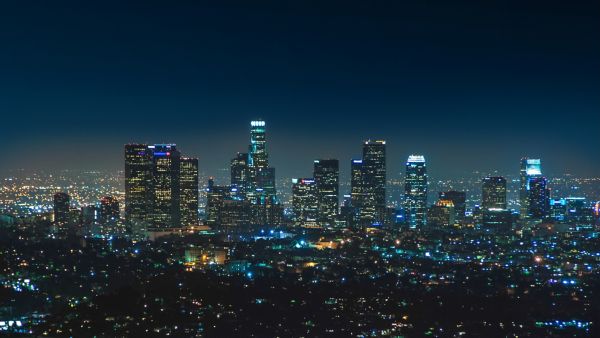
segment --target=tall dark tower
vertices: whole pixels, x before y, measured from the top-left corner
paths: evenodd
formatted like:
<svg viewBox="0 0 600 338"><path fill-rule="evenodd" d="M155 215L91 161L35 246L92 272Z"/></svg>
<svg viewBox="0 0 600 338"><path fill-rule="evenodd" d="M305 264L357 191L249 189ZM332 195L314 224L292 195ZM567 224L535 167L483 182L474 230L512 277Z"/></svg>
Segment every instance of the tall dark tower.
<svg viewBox="0 0 600 338"><path fill-rule="evenodd" d="M153 227L158 229L169 228L175 228L181 226L180 199L180 154L175 144L157 144L159 145L149 146L152 152L152 223Z"/></svg>
<svg viewBox="0 0 600 338"><path fill-rule="evenodd" d="M334 225L337 217L339 208L339 161L336 159L323 159L314 161L314 172L313 174L317 189L318 203L318 222L320 226Z"/></svg>
<svg viewBox="0 0 600 338"><path fill-rule="evenodd" d="M180 201L181 224L186 226L198 224L198 201L199 197L198 184L198 159L194 158L182 158L180 164L180 195L181 203Z"/></svg>
<svg viewBox="0 0 600 338"><path fill-rule="evenodd" d="M484 211L492 209L501 209L503 210L507 209L507 198L506 183L506 179L502 177L487 177L483 179L482 190L482 207Z"/></svg>
<svg viewBox="0 0 600 338"><path fill-rule="evenodd" d="M451 190L453 191L439 192L439 200L448 200L452 201L454 208L455 217L454 218L457 223L462 224L464 223L466 208L466 193L463 191L455 191Z"/></svg>
<svg viewBox="0 0 600 338"><path fill-rule="evenodd" d="M127 144L125 147L125 217L127 224L136 221L149 222L151 217L152 195L152 152L146 144Z"/></svg>
<svg viewBox="0 0 600 338"><path fill-rule="evenodd" d="M120 212L119 211L119 202L114 197L110 196L105 196L100 199L99 219L100 223L104 224L106 223L118 221Z"/></svg>
<svg viewBox="0 0 600 338"><path fill-rule="evenodd" d="M351 162L351 191L350 202L352 210L352 219L351 225L356 225L360 220L361 211L363 207L365 199L364 186L364 167L362 159L353 159Z"/></svg>
<svg viewBox="0 0 600 338"><path fill-rule="evenodd" d="M69 218L70 197L67 193L59 192L53 195L53 205L54 223L57 225L64 225L68 222Z"/></svg>
<svg viewBox="0 0 600 338"><path fill-rule="evenodd" d="M364 189L365 197L364 205L361 214L361 221L366 225L370 225L374 223L383 224L385 219L386 209L386 142L382 140L375 141L369 140L364 143L363 150Z"/></svg>
<svg viewBox="0 0 600 338"><path fill-rule="evenodd" d="M406 216L410 228L414 229L423 227L426 223L427 203L427 194L428 188L426 164L424 156L420 155L410 155L406 163L405 192L405 204Z"/></svg>
<svg viewBox="0 0 600 338"><path fill-rule="evenodd" d="M245 198L247 189L249 188L249 182L248 153L242 153L238 152L235 158L231 160L230 170L231 174L231 188L235 191L235 195L241 198Z"/></svg>
<svg viewBox="0 0 600 338"><path fill-rule="evenodd" d="M547 217L550 213L550 192L547 186L547 181L546 177L540 176L529 179L529 216L535 218L543 218Z"/></svg>

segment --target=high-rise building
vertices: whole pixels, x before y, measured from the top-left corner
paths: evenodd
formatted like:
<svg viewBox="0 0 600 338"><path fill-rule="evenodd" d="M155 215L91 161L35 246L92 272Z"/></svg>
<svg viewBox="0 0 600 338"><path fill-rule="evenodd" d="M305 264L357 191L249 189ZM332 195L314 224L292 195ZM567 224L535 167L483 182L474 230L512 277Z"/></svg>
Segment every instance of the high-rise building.
<svg viewBox="0 0 600 338"><path fill-rule="evenodd" d="M462 225L464 224L466 208L466 193L462 191L456 191L450 190L452 191L440 192L439 195L439 200L451 200L454 207L455 217L455 222Z"/></svg>
<svg viewBox="0 0 600 338"><path fill-rule="evenodd" d="M318 201L318 223L322 226L334 225L337 218L339 206L339 163L337 159L322 159L314 161L314 172L313 174L317 189Z"/></svg>
<svg viewBox="0 0 600 338"><path fill-rule="evenodd" d="M199 198L198 183L199 185L198 176L198 159L194 158L189 158L181 158L180 167L180 202L181 224L186 226L198 224L198 202Z"/></svg>
<svg viewBox="0 0 600 338"><path fill-rule="evenodd" d="M525 157L521 159L520 174L520 187L519 192L520 210L520 214L521 218L527 218L529 215L529 204L530 198L529 194L530 188L530 180L533 178L542 176L541 165L541 159L530 159Z"/></svg>
<svg viewBox="0 0 600 338"><path fill-rule="evenodd" d="M311 178L305 178L301 179L292 179L292 202L294 217L293 219L296 226L309 227L317 227L318 205L318 189L315 180Z"/></svg>
<svg viewBox="0 0 600 338"><path fill-rule="evenodd" d="M482 186L482 206L483 210L496 209L500 209L504 210L507 209L507 200L506 179L502 177L487 177L483 179Z"/></svg>
<svg viewBox="0 0 600 338"><path fill-rule="evenodd" d="M508 232L512 229L513 223L513 218L512 214L510 210L502 209L490 208L482 211L482 222L483 230L496 233L504 233Z"/></svg>
<svg viewBox="0 0 600 338"><path fill-rule="evenodd" d="M229 187L223 186L218 186L214 184L214 179L211 177L208 182L208 186L206 190L207 195L206 214L206 223L213 226L217 225L221 225L221 213L225 200L228 196L229 192Z"/></svg>
<svg viewBox="0 0 600 338"><path fill-rule="evenodd" d="M70 197L67 193L63 192L59 192L53 195L53 205L54 223L57 225L65 225L69 220L70 201Z"/></svg>
<svg viewBox="0 0 600 338"><path fill-rule="evenodd" d="M149 222L151 217L152 209L152 152L146 144L127 144L125 147L125 218L127 223L138 222Z"/></svg>
<svg viewBox="0 0 600 338"><path fill-rule="evenodd" d="M266 125L265 121L260 120L251 121L251 143L249 147L249 166L253 168L265 168L269 166L268 159L268 155L266 147Z"/></svg>
<svg viewBox="0 0 600 338"><path fill-rule="evenodd" d="M455 225L455 214L454 205L451 200L443 199L439 199L433 206L429 208L428 213L427 222L429 227L438 228L446 228Z"/></svg>
<svg viewBox="0 0 600 338"><path fill-rule="evenodd" d="M249 178L248 157L248 153L244 153L238 152L235 158L232 159L230 168L231 174L231 187L235 194L241 198L245 198L246 194L246 191L249 187Z"/></svg>
<svg viewBox="0 0 600 338"><path fill-rule="evenodd" d="M115 222L119 220L119 202L114 197L110 196L105 196L100 199L99 218L99 222L104 224L106 223Z"/></svg>
<svg viewBox="0 0 600 338"><path fill-rule="evenodd" d="M269 167L267 147L266 146L266 123L262 120L256 120L251 122L250 126L251 128L250 132L251 136L248 155L248 177L249 183L246 191L246 195L251 204L251 219L253 224L268 225L272 225L281 223L283 209L276 195L275 174L275 168Z"/></svg>
<svg viewBox="0 0 600 338"><path fill-rule="evenodd" d="M534 218L544 218L550 215L550 192L547 186L547 181L546 177L538 176L529 179L529 209L528 216Z"/></svg>
<svg viewBox="0 0 600 338"><path fill-rule="evenodd" d="M364 176L364 168L362 159L353 159L351 162L351 190L350 205L352 209L352 221L350 225L354 226L359 224L361 212L362 211L365 199Z"/></svg>
<svg viewBox="0 0 600 338"><path fill-rule="evenodd" d="M382 140L375 141L369 140L363 144L363 189L364 197L363 206L361 210L361 222L365 225L377 224L382 225L386 219L386 142Z"/></svg>
<svg viewBox="0 0 600 338"><path fill-rule="evenodd" d="M424 156L420 155L410 155L406 164L405 191L405 204L406 218L410 228L416 228L424 226L426 224L427 202L427 193L428 189L426 163Z"/></svg>
<svg viewBox="0 0 600 338"><path fill-rule="evenodd" d="M147 147L152 151L152 225L155 229L171 228L179 227L181 223L180 202L180 154L175 144L159 144Z"/></svg>

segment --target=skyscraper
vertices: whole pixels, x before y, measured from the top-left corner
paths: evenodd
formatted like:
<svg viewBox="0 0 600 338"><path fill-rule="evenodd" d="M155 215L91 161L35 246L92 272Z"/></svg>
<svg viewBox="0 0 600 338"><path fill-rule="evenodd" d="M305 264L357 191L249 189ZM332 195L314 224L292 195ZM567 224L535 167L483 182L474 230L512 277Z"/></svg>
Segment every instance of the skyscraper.
<svg viewBox="0 0 600 338"><path fill-rule="evenodd" d="M59 192L53 195L53 205L54 223L57 225L64 225L68 222L69 218L70 202L70 197L67 193Z"/></svg>
<svg viewBox="0 0 600 338"><path fill-rule="evenodd" d="M546 177L541 176L537 176L529 179L529 209L528 216L534 218L544 218L550 215L550 192L547 186L547 181Z"/></svg>
<svg viewBox="0 0 600 338"><path fill-rule="evenodd" d="M294 225L305 227L317 227L318 205L318 189L315 180L311 178L303 178L301 179L292 179L292 202L294 217Z"/></svg>
<svg viewBox="0 0 600 338"><path fill-rule="evenodd" d="M208 185L206 190L207 194L206 215L206 220L208 224L213 226L221 224L221 214L225 199L228 198L229 188L224 186L218 186L214 184L214 180L211 176L208 181Z"/></svg>
<svg viewBox="0 0 600 338"><path fill-rule="evenodd" d="M199 197L198 184L198 159L194 158L182 158L180 164L180 201L181 225L196 225L198 222L198 201Z"/></svg>
<svg viewBox="0 0 600 338"><path fill-rule="evenodd" d="M408 159L406 165L405 190L405 203L406 217L410 228L416 228L421 227L426 224L427 202L427 193L428 189L426 163L424 156L420 155L411 155Z"/></svg>
<svg viewBox="0 0 600 338"><path fill-rule="evenodd" d="M527 218L529 215L529 204L530 198L529 194L530 188L530 180L533 178L542 176L541 165L541 159L530 159L526 157L521 159L520 176L520 188L519 192L520 208L520 214L521 218Z"/></svg>
<svg viewBox="0 0 600 338"><path fill-rule="evenodd" d="M427 221L429 227L438 228L447 228L455 225L455 214L454 205L452 201L447 199L439 199L434 205L429 208L428 213Z"/></svg>
<svg viewBox="0 0 600 338"><path fill-rule="evenodd" d="M244 153L238 152L235 158L231 160L230 170L231 174L231 187L234 192L241 198L245 198L246 194L246 191L249 187L248 157L248 153Z"/></svg>
<svg viewBox="0 0 600 338"><path fill-rule="evenodd" d="M152 192L151 188L152 182L151 178L152 172L152 152L146 144L127 144L125 147L125 217L127 224L135 221L139 221L143 222L150 221L152 200L151 196Z"/></svg>
<svg viewBox="0 0 600 338"><path fill-rule="evenodd" d="M507 209L507 198L506 183L506 179L502 177L487 177L483 179L482 188L482 206L483 210L498 209Z"/></svg>
<svg viewBox="0 0 600 338"><path fill-rule="evenodd" d="M147 147L152 150L152 226L157 229L179 227L181 222L180 203L180 154L175 144L157 144L157 145Z"/></svg>
<svg viewBox="0 0 600 338"><path fill-rule="evenodd" d="M462 225L465 219L466 205L466 193L463 191L448 191L444 192L439 192L439 200L451 200L454 207L455 217L455 222L456 222Z"/></svg>
<svg viewBox="0 0 600 338"><path fill-rule="evenodd" d="M103 224L117 221L119 218L119 202L114 197L110 196L105 196L100 199L99 217L99 221Z"/></svg>
<svg viewBox="0 0 600 338"><path fill-rule="evenodd" d="M264 225L272 225L276 223L281 223L282 214L282 208L276 195L275 176L275 168L269 167L267 147L266 146L266 123L262 120L251 121L250 130L251 137L248 156L248 171L249 187L246 192L247 199L251 202L252 223Z"/></svg>
<svg viewBox="0 0 600 338"><path fill-rule="evenodd" d="M361 211L361 222L366 225L377 224L383 224L385 220L386 210L386 142L382 140L375 141L369 140L364 142L363 151L363 186L364 198L363 207Z"/></svg>
<svg viewBox="0 0 600 338"><path fill-rule="evenodd" d="M265 121L260 120L251 121L251 142L249 148L249 166L253 168L265 168L269 166L268 159L268 155L266 147L266 125Z"/></svg>
<svg viewBox="0 0 600 338"><path fill-rule="evenodd" d="M317 189L318 201L318 223L322 226L332 225L334 224L338 214L339 204L339 163L337 159L321 159L314 161L314 172L313 174Z"/></svg>
<svg viewBox="0 0 600 338"><path fill-rule="evenodd" d="M365 198L364 187L364 168L362 159L352 159L351 162L351 195L350 199L353 217L351 222L353 226L357 225L360 220L360 216L364 203Z"/></svg>

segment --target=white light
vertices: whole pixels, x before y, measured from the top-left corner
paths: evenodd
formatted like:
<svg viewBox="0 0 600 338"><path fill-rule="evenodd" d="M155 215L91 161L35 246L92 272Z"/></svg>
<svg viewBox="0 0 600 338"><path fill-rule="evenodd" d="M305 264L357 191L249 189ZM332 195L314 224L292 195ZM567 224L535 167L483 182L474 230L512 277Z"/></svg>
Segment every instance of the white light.
<svg viewBox="0 0 600 338"><path fill-rule="evenodd" d="M425 161L425 157L422 155L410 155L408 158L408 162L411 162L416 163L414 162L420 163L424 163Z"/></svg>

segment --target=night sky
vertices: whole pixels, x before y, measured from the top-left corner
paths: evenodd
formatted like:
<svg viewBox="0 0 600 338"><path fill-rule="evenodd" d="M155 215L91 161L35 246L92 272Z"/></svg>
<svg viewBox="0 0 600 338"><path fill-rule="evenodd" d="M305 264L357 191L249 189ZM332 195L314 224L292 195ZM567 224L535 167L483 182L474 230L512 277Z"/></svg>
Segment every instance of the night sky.
<svg viewBox="0 0 600 338"><path fill-rule="evenodd" d="M261 118L267 120L270 160L280 176L310 176L314 157L339 157L344 171L349 171L349 159L360 154L363 139L387 139L390 177L396 177L410 152L426 155L430 172L440 178L496 169L502 174L517 174L520 156L541 157L546 174L596 175L600 173L600 5L599 1L410 1L345 1L336 2L314 1L209 1L120 2L4 1L0 7L0 104L3 151L0 168L81 169L123 169L123 144L130 142L175 142L186 155L199 157L202 172L212 174L227 166L235 152L247 150L250 119Z"/></svg>

